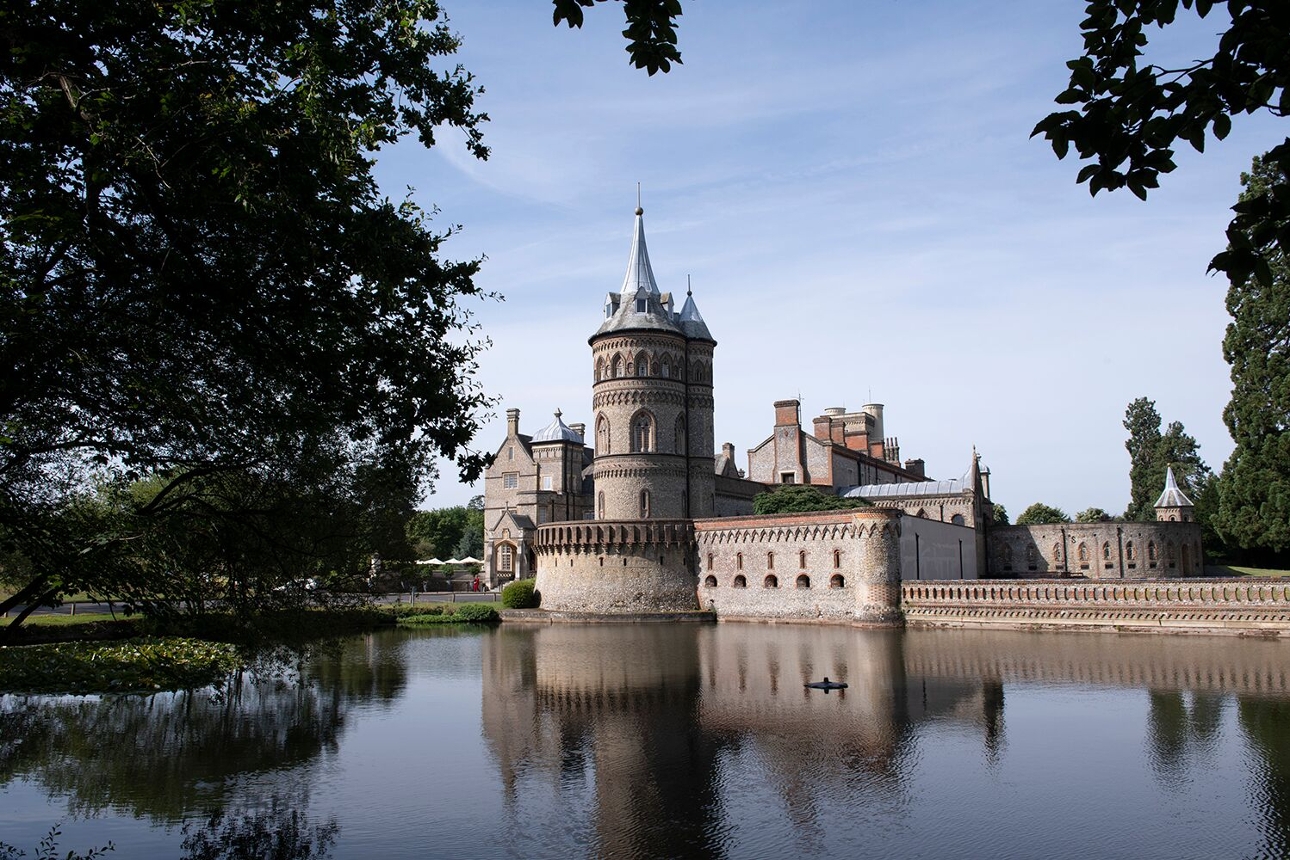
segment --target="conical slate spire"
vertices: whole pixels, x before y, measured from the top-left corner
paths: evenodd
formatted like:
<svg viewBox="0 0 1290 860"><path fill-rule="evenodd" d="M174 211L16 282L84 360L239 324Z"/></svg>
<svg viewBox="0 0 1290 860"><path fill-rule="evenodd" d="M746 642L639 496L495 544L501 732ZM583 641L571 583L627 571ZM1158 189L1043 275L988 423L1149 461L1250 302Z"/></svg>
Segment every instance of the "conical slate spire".
<svg viewBox="0 0 1290 860"><path fill-rule="evenodd" d="M660 293L653 274L647 249L643 223L643 209L638 206L635 211L635 223L633 240L627 269L621 292L624 301L630 301L635 299L639 291L643 288L653 297L657 297Z"/></svg>
<svg viewBox="0 0 1290 860"><path fill-rule="evenodd" d="M1163 508L1195 507L1191 501L1177 485L1171 466L1167 466L1165 489L1153 507Z"/></svg>
<svg viewBox="0 0 1290 860"><path fill-rule="evenodd" d="M683 332L691 339L700 339L715 342L693 299L692 293L687 290L687 297L679 316L679 322Z"/></svg>

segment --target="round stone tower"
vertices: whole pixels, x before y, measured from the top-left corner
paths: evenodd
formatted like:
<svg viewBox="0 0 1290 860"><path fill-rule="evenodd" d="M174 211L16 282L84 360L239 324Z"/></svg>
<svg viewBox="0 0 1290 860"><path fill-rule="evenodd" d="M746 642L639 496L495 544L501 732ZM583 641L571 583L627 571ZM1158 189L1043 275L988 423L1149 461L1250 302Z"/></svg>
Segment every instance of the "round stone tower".
<svg viewBox="0 0 1290 860"><path fill-rule="evenodd" d="M537 537L537 586L545 610L602 613L668 612L698 609L693 519L713 516L715 491L712 372L714 342L690 294L678 312L672 294L659 291L648 257L641 208L637 208L633 241L622 289L605 297L604 320L590 340L593 367L592 472L595 488L594 521L540 525Z"/></svg>
<svg viewBox="0 0 1290 860"><path fill-rule="evenodd" d="M604 322L589 340L592 349L595 510L596 519L665 519L709 517L714 509L712 364L715 344L690 294L679 312L674 309L673 295L659 291L650 265L644 233L642 211L638 207L628 270L621 290L606 297Z"/></svg>

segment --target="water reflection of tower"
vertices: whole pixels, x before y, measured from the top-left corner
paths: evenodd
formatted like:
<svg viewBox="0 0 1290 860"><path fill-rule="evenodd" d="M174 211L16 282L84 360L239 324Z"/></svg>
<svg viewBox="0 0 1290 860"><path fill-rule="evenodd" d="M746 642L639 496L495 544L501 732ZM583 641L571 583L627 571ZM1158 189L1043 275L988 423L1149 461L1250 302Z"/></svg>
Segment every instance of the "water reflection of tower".
<svg viewBox="0 0 1290 860"><path fill-rule="evenodd" d="M483 713L485 737L501 771L508 809L517 815L529 793L554 792L551 804L565 809L587 785L595 807L583 828L599 856L675 856L719 853L712 841L719 818L714 780L716 749L696 721L698 687L697 628L647 625L599 628L557 626L503 631L485 640Z"/></svg>

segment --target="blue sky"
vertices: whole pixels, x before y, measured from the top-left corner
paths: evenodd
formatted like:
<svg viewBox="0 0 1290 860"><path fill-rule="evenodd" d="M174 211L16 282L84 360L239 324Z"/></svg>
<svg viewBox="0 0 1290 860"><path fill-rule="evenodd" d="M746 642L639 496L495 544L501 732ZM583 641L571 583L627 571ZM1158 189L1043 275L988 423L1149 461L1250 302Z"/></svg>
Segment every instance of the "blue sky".
<svg viewBox="0 0 1290 860"><path fill-rule="evenodd" d="M1165 421L1182 420L1216 470L1232 449L1220 415L1231 388L1221 351L1226 281L1206 275L1250 160L1285 137L1270 117L1238 118L1226 142L1210 141L1204 156L1180 149L1177 169L1144 204L1126 192L1092 198L1075 182L1078 160L1058 161L1045 141L1028 137L1067 82L1065 62L1081 53L1079 0L920 2L909 0L691 0L680 23L681 67L652 78L628 65L618 3L589 9L584 30L555 29L545 0L443 0L464 45L457 57L485 88L487 161L475 161L450 130L431 151L406 143L379 153L378 178L393 197L411 185L419 203L440 208L436 223L464 228L443 247L450 258L487 257L477 283L506 299L466 303L493 346L482 356L478 381L500 401L476 445L490 451L504 438L504 410L519 407L523 432L535 432L560 408L567 423L590 420L590 335L599 323L604 295L622 284L639 181L652 264L662 290L684 291L687 276L716 341L716 442L732 442L746 466L746 452L771 434L774 400L799 397L805 426L826 407L884 403L887 435L898 437L903 458L921 457L934 478L962 474L975 444L993 475L993 497L1015 515L1035 500L1076 512L1092 505L1120 513L1129 496L1122 415L1135 396L1154 398ZM1152 52L1166 62L1212 55L1222 7L1205 22L1189 20L1160 34ZM425 506L462 504L482 488L461 486L447 465Z"/></svg>

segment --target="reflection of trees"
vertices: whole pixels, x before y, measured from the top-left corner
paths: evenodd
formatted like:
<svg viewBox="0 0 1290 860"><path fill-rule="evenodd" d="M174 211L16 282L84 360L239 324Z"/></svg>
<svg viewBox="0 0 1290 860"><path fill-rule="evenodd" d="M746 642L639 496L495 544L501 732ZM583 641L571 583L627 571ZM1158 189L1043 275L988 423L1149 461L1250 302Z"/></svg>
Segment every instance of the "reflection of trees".
<svg viewBox="0 0 1290 860"><path fill-rule="evenodd" d="M375 642L365 637L324 649L260 659L252 671L235 674L221 689L94 697L6 697L0 705L0 785L21 777L43 786L51 796L66 796L71 812L87 815L112 807L159 822L176 822L193 809L223 810L236 779L247 774L301 767L325 750L334 749L350 708L359 701L392 699L407 683L399 639L391 637Z"/></svg>
<svg viewBox="0 0 1290 860"><path fill-rule="evenodd" d="M1148 692L1147 739L1153 773L1163 784L1177 788L1189 780L1191 769L1195 767L1199 753L1213 750L1220 738L1223 706L1223 696L1211 693L1189 693L1151 689Z"/></svg>
<svg viewBox="0 0 1290 860"><path fill-rule="evenodd" d="M321 825L310 824L306 814L275 796L267 809L232 815L217 811L199 826L187 822L183 828L183 860L320 860L327 857L339 831L339 825L333 820Z"/></svg>
<svg viewBox="0 0 1290 860"><path fill-rule="evenodd" d="M1290 734L1285 731L1290 722L1290 702L1283 699L1238 698L1238 720L1257 759L1257 771L1250 787L1252 806L1264 816L1260 829L1265 844L1258 857L1290 857Z"/></svg>

